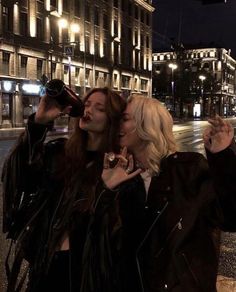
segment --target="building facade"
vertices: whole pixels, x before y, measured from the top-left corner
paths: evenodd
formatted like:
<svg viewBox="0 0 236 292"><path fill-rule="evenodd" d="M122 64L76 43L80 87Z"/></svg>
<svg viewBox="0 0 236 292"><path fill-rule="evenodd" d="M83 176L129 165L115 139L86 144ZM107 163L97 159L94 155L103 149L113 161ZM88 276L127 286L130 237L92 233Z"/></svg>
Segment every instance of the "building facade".
<svg viewBox="0 0 236 292"><path fill-rule="evenodd" d="M234 115L236 111L235 105L236 103L235 80L235 76L236 60L230 54L230 52L223 48L194 48L188 49L180 47L175 50L168 52L153 53L153 96L161 100L165 103L168 108L174 115L184 117L208 117L217 114L224 116Z"/></svg>
<svg viewBox="0 0 236 292"><path fill-rule="evenodd" d="M61 79L81 96L92 87L108 86L127 96L132 92L147 94L151 94L152 46L152 13L154 9L151 0L59 0L1 0L0 6L0 127L14 127L23 126L28 116L37 109L42 84L53 78Z"/></svg>

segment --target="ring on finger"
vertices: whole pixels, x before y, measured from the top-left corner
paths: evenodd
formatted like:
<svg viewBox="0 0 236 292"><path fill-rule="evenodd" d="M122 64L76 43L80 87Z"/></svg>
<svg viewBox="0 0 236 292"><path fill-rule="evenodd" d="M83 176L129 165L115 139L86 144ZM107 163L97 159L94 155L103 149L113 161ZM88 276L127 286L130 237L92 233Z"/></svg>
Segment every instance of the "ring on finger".
<svg viewBox="0 0 236 292"><path fill-rule="evenodd" d="M109 154L108 152L107 159L111 162L115 160L115 154L113 152L110 152Z"/></svg>
<svg viewBox="0 0 236 292"><path fill-rule="evenodd" d="M65 114L63 112L59 112L58 115L58 117L61 117Z"/></svg>
<svg viewBox="0 0 236 292"><path fill-rule="evenodd" d="M132 171L129 167L125 170L128 175L131 171Z"/></svg>

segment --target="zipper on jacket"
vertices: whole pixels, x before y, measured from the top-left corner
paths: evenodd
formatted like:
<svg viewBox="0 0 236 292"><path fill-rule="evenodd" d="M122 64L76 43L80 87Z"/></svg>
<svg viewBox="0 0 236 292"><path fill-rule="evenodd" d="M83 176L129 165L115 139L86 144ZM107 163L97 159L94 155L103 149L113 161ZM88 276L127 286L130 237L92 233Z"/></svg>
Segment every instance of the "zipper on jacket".
<svg viewBox="0 0 236 292"><path fill-rule="evenodd" d="M183 226L182 228L182 218L180 218L178 222L177 222L169 233L167 237L166 238L166 244L168 243L172 235L177 228L180 230L182 230ZM159 252L155 255L155 259L159 259L158 258L161 254L165 248L166 247L162 247Z"/></svg>
<svg viewBox="0 0 236 292"><path fill-rule="evenodd" d="M162 214L163 214L167 207L169 203L167 201L166 203L162 209L160 213L158 213L158 214L154 221L148 230L142 241L138 247L136 251L136 261L138 272L139 277L142 291L144 292L144 286L141 271L140 265L138 257L138 254L140 250L147 238L151 232L154 226Z"/></svg>
<svg viewBox="0 0 236 292"><path fill-rule="evenodd" d="M36 217L40 212L44 206L47 202L47 200L45 200L41 206L25 225L25 226L21 232L20 233L18 237L17 242L20 242L23 236L24 232L29 230L31 223ZM17 244L16 246L16 251L17 249Z"/></svg>
<svg viewBox="0 0 236 292"><path fill-rule="evenodd" d="M201 286L199 281L197 277L192 269L190 264L188 260L186 255L184 254L186 253L181 253L182 256L192 276L194 280L198 287L199 287L203 290L201 291L205 291L205 289Z"/></svg>

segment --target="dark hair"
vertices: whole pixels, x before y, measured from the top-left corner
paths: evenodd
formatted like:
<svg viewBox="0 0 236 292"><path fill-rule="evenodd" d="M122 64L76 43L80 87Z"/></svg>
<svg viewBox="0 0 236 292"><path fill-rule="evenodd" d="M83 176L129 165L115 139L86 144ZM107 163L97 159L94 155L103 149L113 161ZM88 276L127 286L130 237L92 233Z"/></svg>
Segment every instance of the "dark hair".
<svg viewBox="0 0 236 292"><path fill-rule="evenodd" d="M73 133L66 143L65 151L66 157L65 177L67 185L68 185L82 179L83 189L87 189L86 193L90 196L90 201L92 201L92 197L94 192L93 188L96 183L96 181L100 175L102 170L104 153L112 151L117 152L119 151L119 134L120 120L123 112L126 106L126 101L116 92L106 87L102 88L94 88L87 93L83 99L84 104L93 93L102 92L106 97L105 106L105 110L108 120L101 144L98 150L98 154L94 162L96 162L92 168L92 174L91 171L85 171L87 160L87 153L86 149L88 140L87 132L79 128L79 118L76 120Z"/></svg>

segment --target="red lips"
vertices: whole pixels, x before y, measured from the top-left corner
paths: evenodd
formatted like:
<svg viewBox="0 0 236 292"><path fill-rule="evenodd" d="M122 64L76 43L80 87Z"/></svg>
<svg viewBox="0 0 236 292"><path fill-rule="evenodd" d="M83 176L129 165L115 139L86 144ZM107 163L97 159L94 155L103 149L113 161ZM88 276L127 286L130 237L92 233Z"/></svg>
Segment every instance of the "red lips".
<svg viewBox="0 0 236 292"><path fill-rule="evenodd" d="M82 120L85 122L90 122L91 121L91 117L87 114L86 115L82 117Z"/></svg>

